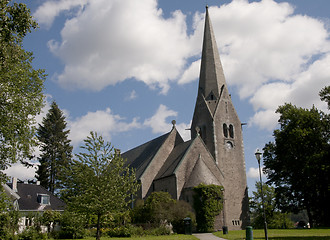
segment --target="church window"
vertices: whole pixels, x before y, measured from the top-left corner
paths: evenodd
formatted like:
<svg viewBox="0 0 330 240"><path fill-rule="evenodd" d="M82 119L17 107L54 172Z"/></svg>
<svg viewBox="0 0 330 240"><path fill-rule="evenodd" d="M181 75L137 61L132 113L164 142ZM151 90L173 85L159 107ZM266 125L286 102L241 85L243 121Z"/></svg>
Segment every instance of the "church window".
<svg viewBox="0 0 330 240"><path fill-rule="evenodd" d="M228 141L226 143L226 148L228 149L232 149L233 147L233 146L232 142Z"/></svg>
<svg viewBox="0 0 330 240"><path fill-rule="evenodd" d="M229 134L231 138L234 138L234 129L232 124L230 124L229 127Z"/></svg>
<svg viewBox="0 0 330 240"><path fill-rule="evenodd" d="M224 123L223 126L223 131L224 137L226 137L227 139L228 135L228 128L226 123Z"/></svg>

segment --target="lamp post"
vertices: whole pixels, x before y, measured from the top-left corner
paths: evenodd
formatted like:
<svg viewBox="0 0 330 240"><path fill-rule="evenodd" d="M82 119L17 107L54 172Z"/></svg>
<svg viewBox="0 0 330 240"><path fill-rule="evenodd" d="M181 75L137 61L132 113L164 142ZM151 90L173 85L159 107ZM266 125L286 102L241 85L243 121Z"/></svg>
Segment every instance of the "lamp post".
<svg viewBox="0 0 330 240"><path fill-rule="evenodd" d="M262 153L261 153L259 149L257 149L255 153L256 158L258 162L259 169L259 173L261 186L261 193L262 203L263 211L264 225L265 239L268 240L267 225L265 210L264 200L263 187L262 179L261 174L260 161Z"/></svg>

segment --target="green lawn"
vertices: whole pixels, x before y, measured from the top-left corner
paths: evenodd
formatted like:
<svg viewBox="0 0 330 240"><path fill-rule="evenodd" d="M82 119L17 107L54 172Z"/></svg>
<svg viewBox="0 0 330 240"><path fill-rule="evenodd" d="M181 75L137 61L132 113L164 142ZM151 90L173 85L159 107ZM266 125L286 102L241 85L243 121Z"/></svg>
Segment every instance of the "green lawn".
<svg viewBox="0 0 330 240"><path fill-rule="evenodd" d="M268 232L268 238L272 240L330 240L330 229L269 229ZM245 230L241 230L239 231L229 231L227 235L226 233L225 236L222 232L218 232L214 233L216 236L230 240L240 240L245 239ZM260 229L256 230L253 230L253 239L265 239L264 236L264 231Z"/></svg>
<svg viewBox="0 0 330 240"><path fill-rule="evenodd" d="M184 235L178 234L178 235L160 236L152 236L140 237L122 238L117 238L101 237L101 240L197 240L199 239L191 235ZM83 240L95 240L95 236L94 238L87 238Z"/></svg>

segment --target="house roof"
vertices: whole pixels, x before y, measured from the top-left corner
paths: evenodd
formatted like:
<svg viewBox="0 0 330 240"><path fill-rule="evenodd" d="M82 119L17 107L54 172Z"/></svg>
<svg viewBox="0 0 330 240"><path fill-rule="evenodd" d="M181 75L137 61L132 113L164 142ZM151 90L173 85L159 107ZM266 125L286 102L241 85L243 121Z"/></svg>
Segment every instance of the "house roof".
<svg viewBox="0 0 330 240"><path fill-rule="evenodd" d="M173 174L177 166L182 158L189 147L192 141L190 140L191 141L184 142L177 145L173 150L166 160L164 164L157 175L155 179L157 179L169 176Z"/></svg>
<svg viewBox="0 0 330 240"><path fill-rule="evenodd" d="M21 211L34 211L55 210L59 211L64 210L64 209L66 205L62 200L58 198L50 192L40 185L34 184L17 183L17 194L21 197L18 201L19 209ZM41 195L39 194L48 195L50 198L50 204L48 205L43 205L38 202L38 195ZM12 187L12 183L8 183L8 187Z"/></svg>
<svg viewBox="0 0 330 240"><path fill-rule="evenodd" d="M127 160L126 164L135 169L136 171L136 176L139 180L141 176L158 151L159 149L167 138L170 133L167 133L163 135L150 141L139 146L126 152L121 155L124 159L128 159Z"/></svg>

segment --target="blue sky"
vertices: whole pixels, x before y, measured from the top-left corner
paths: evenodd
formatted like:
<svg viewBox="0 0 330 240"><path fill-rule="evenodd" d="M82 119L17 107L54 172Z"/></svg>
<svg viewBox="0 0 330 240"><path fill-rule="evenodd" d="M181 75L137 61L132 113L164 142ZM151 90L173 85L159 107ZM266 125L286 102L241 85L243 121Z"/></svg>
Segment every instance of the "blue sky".
<svg viewBox="0 0 330 240"><path fill-rule="evenodd" d="M253 190L255 182L258 178L257 163L254 154L256 148L261 148L272 139L272 132L277 126L278 117L274 112L279 105L289 102L301 107L309 108L314 105L318 108L327 111L326 105L319 100L318 91L330 83L330 19L328 15L330 8L330 1L326 0L255 1L239 0L234 1L196 0L54 0L21 1L26 4L41 27L27 36L24 42L24 48L34 53L34 67L44 69L48 75L45 85L46 103L43 114L36 118L40 122L47 112L51 101L55 100L65 114L75 152L79 151L79 146L90 131L96 131L123 152L163 134L171 130L171 121L176 120L178 130L187 141L190 136L189 128L196 100L204 21L205 5L209 4L209 10L226 78L235 108L242 122L247 123L243 128L246 166L249 187ZM25 169L18 164L7 171L8 175L15 176L22 180L34 177L33 169Z"/></svg>

